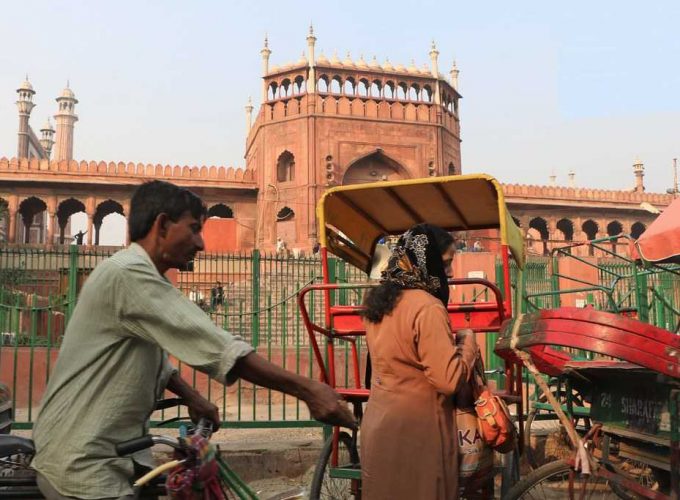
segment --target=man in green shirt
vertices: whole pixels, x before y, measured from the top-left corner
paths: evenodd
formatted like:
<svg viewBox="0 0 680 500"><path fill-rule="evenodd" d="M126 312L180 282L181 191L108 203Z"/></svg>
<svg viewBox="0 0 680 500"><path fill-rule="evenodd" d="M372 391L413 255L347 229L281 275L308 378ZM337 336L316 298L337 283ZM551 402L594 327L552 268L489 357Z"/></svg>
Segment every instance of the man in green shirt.
<svg viewBox="0 0 680 500"><path fill-rule="evenodd" d="M38 483L46 498L106 499L133 498L132 482L135 475L135 465L151 466L149 451L132 457L117 457L115 444L146 434L155 402L167 389L186 400L192 419L205 417L220 422L218 409L186 383L168 361L168 354L228 385L239 378L292 395L306 402L313 417L323 422L352 427L356 425L353 417L336 392L326 385L284 370L256 354L249 344L217 327L201 309L185 297L163 276L169 268L183 268L204 245L201 233L207 207L195 194L166 182L154 181L141 185L133 196L128 220L131 245L100 264L86 281L65 334L58 360L49 382L33 432L37 452L33 464L38 474Z"/></svg>

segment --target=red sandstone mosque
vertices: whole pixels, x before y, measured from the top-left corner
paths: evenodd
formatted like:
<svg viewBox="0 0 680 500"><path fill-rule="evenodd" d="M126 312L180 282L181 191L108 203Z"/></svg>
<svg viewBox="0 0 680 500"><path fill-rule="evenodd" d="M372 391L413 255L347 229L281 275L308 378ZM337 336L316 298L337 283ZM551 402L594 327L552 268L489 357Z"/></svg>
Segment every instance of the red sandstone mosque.
<svg viewBox="0 0 680 500"><path fill-rule="evenodd" d="M454 63L446 75L439 71L439 52L433 42L428 63L420 67L377 61L316 54L316 38L310 26L306 51L297 62L270 65L271 50L266 38L262 52L261 106L255 115L252 103L246 105L247 132L244 168L180 166L73 160L76 97L68 85L57 99L56 132L48 118L39 140L29 124L35 91L28 79L18 87L19 128L17 158L0 158L0 204L7 208L0 215L0 242L61 244L69 242L69 218L78 211L87 213L86 245L97 245L103 218L110 213L128 214L131 193L140 182L161 178L192 189L207 200L210 218L206 225L207 250L228 251L253 249L273 250L280 239L292 251L308 252L316 242L315 206L324 189L335 185L458 174L462 172L458 80L459 71ZM556 241L585 240L624 232L637 237L656 216L649 210L664 208L675 195L644 192L644 165L639 160L632 166L636 186L627 192L574 187L571 173L569 186L536 186L505 184L506 200L517 222L527 233L531 251L542 254Z"/></svg>

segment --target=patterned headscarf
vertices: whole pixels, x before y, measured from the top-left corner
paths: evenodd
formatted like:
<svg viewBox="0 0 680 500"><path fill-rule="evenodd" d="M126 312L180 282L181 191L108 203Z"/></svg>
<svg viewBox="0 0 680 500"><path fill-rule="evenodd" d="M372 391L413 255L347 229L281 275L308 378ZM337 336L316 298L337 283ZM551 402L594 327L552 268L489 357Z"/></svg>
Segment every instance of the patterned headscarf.
<svg viewBox="0 0 680 500"><path fill-rule="evenodd" d="M433 233L428 224L420 224L415 226L401 236L393 250L388 262L386 269L382 272L381 283L391 283L403 289L422 289L440 299L446 307L449 297L449 289L441 253L439 249Z"/></svg>

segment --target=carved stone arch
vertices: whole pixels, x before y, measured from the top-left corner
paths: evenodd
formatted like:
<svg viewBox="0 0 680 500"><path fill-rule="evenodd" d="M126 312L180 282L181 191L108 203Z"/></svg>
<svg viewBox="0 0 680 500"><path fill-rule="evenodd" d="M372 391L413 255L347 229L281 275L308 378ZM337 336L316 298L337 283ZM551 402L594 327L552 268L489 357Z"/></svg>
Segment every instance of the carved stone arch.
<svg viewBox="0 0 680 500"><path fill-rule="evenodd" d="M65 244L65 232L71 216L77 213L86 213L86 205L81 201L72 197L71 197L60 202L57 208L56 217L57 215L57 223L59 227L59 244Z"/></svg>
<svg viewBox="0 0 680 500"><path fill-rule="evenodd" d="M623 228L622 224L618 221L615 220L610 222L607 226L607 235L611 237L616 236L623 233ZM617 248L618 243L616 239L611 240L612 251L616 254Z"/></svg>
<svg viewBox="0 0 680 500"><path fill-rule="evenodd" d="M411 177L407 169L398 162L384 153L383 150L378 148L351 161L343 174L342 184L345 185L390 180L396 180L407 179Z"/></svg>
<svg viewBox="0 0 680 500"><path fill-rule="evenodd" d="M289 251L293 249L288 245L293 245L297 240L296 222L295 213L290 207L285 206L277 212L275 226L276 226L277 252L281 254L281 256L287 256Z"/></svg>
<svg viewBox="0 0 680 500"><path fill-rule="evenodd" d="M343 81L340 75L334 75L330 82L330 87L329 92L335 94L341 94L342 92Z"/></svg>
<svg viewBox="0 0 680 500"><path fill-rule="evenodd" d="M278 86L277 82L272 82L268 85L267 90L267 99L271 101L277 98Z"/></svg>
<svg viewBox="0 0 680 500"><path fill-rule="evenodd" d="M25 243L40 243L44 241L45 225L46 220L44 215L48 205L42 199L32 196L21 201L19 205L18 212L21 216L23 222L22 233L22 238L17 240Z"/></svg>
<svg viewBox="0 0 680 500"><path fill-rule="evenodd" d="M293 92L293 86L292 82L289 78L285 78L285 79L281 81L280 86L280 95L279 93L280 98L286 98L292 96Z"/></svg>
<svg viewBox="0 0 680 500"><path fill-rule="evenodd" d="M632 224L630 234L632 238L637 239L642 235L646 229L646 226L642 223L638 221Z"/></svg>
<svg viewBox="0 0 680 500"><path fill-rule="evenodd" d="M431 103L433 99L433 91L430 85L424 85L423 87L422 94L423 98L422 100L426 102Z"/></svg>
<svg viewBox="0 0 680 500"><path fill-rule="evenodd" d="M321 93L328 93L329 91L329 77L325 74L321 74L317 82L317 91Z"/></svg>
<svg viewBox="0 0 680 500"><path fill-rule="evenodd" d="M597 223L591 219L587 219L582 225L581 229L585 233L588 240L593 240L597 238L597 234L599 230L599 227Z"/></svg>
<svg viewBox="0 0 680 500"><path fill-rule="evenodd" d="M449 162L448 167L448 175L455 175L456 173L455 166L453 162Z"/></svg>
<svg viewBox="0 0 680 500"><path fill-rule="evenodd" d="M219 203L214 205L209 209L207 214L208 218L214 217L219 218L233 218L234 216L232 208L222 203Z"/></svg>
<svg viewBox="0 0 680 500"><path fill-rule="evenodd" d="M279 156L277 160L276 170L277 182L288 182L294 180L295 158L293 154L289 151L285 149Z"/></svg>
<svg viewBox="0 0 680 500"><path fill-rule="evenodd" d="M396 99L401 100L406 100L407 98L408 90L408 86L407 84L403 82L399 82L396 87Z"/></svg>
<svg viewBox="0 0 680 500"><path fill-rule="evenodd" d="M607 232L608 236L615 236L622 233L623 232L623 228L622 224L618 221L614 220L607 225Z"/></svg>
<svg viewBox="0 0 680 500"><path fill-rule="evenodd" d="M301 75L297 75L293 81L294 83L293 91L294 89L294 94L301 94L305 92L306 88L305 78Z"/></svg>
<svg viewBox="0 0 680 500"><path fill-rule="evenodd" d="M95 233L94 236L94 245L100 245L100 239L101 229L104 222L104 218L112 214L117 214L124 217L125 215L122 204L112 199L107 199L97 205L93 218L93 224Z"/></svg>
<svg viewBox="0 0 680 500"><path fill-rule="evenodd" d="M356 82L354 78L352 77L347 77L344 82L343 87L344 94L350 96L354 96L356 93Z"/></svg>
<svg viewBox="0 0 680 500"><path fill-rule="evenodd" d="M395 99L395 89L396 87L394 82L390 80L389 79L386 83L385 81L384 90L384 97L387 99Z"/></svg>
<svg viewBox="0 0 680 500"><path fill-rule="evenodd" d="M382 82L379 80L373 80L373 82L371 82L369 95L373 98L377 99L381 97L382 87Z"/></svg>
<svg viewBox="0 0 680 500"><path fill-rule="evenodd" d="M356 94L360 97L369 97L369 89L370 85L368 80L365 78L361 78L358 83L357 85Z"/></svg>
<svg viewBox="0 0 680 500"><path fill-rule="evenodd" d="M4 242L9 241L9 202L0 196L0 242Z"/></svg>
<svg viewBox="0 0 680 500"><path fill-rule="evenodd" d="M277 212L276 218L277 222L281 222L290 220L294 218L295 214L293 210L289 207L285 206Z"/></svg>
<svg viewBox="0 0 680 500"><path fill-rule="evenodd" d="M564 236L563 240L568 241L573 241L574 237L574 225L572 221L568 219L564 218L557 221L556 227Z"/></svg>
<svg viewBox="0 0 680 500"><path fill-rule="evenodd" d="M420 87L417 83L412 83L409 87L408 94L408 99L412 101L419 101Z"/></svg>
<svg viewBox="0 0 680 500"><path fill-rule="evenodd" d="M531 220L529 224L529 228L535 230L542 243L542 247L539 252L544 255L548 255L548 248L549 232L547 223L545 219L541 217L536 217Z"/></svg>

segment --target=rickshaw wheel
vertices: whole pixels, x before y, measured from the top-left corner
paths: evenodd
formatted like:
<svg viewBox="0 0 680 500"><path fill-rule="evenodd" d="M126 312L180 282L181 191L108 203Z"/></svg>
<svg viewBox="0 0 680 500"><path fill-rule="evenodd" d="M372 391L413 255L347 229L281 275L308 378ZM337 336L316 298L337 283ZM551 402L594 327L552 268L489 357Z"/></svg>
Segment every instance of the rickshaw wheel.
<svg viewBox="0 0 680 500"><path fill-rule="evenodd" d="M668 495L670 494L670 474L666 471L651 466L640 461L628 458L623 458L609 455L608 459L616 468L639 484L648 489L654 491L658 491ZM620 499L625 500L637 500L643 498L631 492L626 488L613 482L610 486ZM605 436L604 441L611 440L610 436Z"/></svg>
<svg viewBox="0 0 680 500"><path fill-rule="evenodd" d="M554 420L542 420L546 424L540 434L544 434L546 438L541 451L536 439L532 444L532 438L538 434L539 421L536 417L541 413L555 413L549 410L538 409L532 406L525 422L524 443L525 456L530 467L534 470L549 462L566 459L570 457L573 452L569 438L556 416ZM563 386L558 394L556 383L551 380L550 385L551 392L562 405L567 405L567 397ZM574 427L580 427L586 430L590 428L590 418L576 417L574 423ZM572 405L583 408L584 402L580 393L572 389ZM541 393L537 402L546 404L547 398Z"/></svg>
<svg viewBox="0 0 680 500"><path fill-rule="evenodd" d="M533 471L523 479L513 486L503 498L505 500L532 499L558 499L569 498L571 466L561 459L544 465ZM573 473L573 491L576 498L584 491L585 498L596 498L604 500L618 500L619 496L614 492L606 479L595 475L583 476L578 473Z"/></svg>
<svg viewBox="0 0 680 500"><path fill-rule="evenodd" d="M340 478L332 478L329 473L331 456L333 444L333 436L331 435L324 444L314 474L311 485L310 500L350 500L355 498L352 488L352 480ZM350 466L358 469L359 465L359 458L357 450L353 444L351 436L345 432L340 432L338 444L338 465L347 467Z"/></svg>

